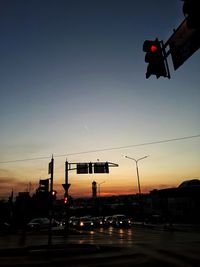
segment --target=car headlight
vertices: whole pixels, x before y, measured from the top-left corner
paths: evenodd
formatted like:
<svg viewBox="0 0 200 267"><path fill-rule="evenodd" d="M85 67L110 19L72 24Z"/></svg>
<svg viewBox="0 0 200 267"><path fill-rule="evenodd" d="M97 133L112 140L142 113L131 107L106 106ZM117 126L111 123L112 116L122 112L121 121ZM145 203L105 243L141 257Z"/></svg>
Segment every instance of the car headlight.
<svg viewBox="0 0 200 267"><path fill-rule="evenodd" d="M91 222L91 225L93 225L93 222Z"/></svg>
<svg viewBox="0 0 200 267"><path fill-rule="evenodd" d="M80 222L80 226L84 226L84 223L82 222Z"/></svg>

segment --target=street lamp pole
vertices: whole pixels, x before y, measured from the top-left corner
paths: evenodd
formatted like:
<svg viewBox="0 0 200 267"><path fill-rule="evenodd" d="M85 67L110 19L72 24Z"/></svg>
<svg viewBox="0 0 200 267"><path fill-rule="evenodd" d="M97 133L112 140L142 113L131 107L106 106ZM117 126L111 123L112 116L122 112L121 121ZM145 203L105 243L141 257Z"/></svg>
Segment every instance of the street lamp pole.
<svg viewBox="0 0 200 267"><path fill-rule="evenodd" d="M138 190L140 195L141 195L141 191L140 182L139 174L138 161L142 160L148 157L149 156L145 156L141 158L137 159L132 158L127 156L124 156L124 157L132 160L135 161L136 165L136 169L138 182Z"/></svg>
<svg viewBox="0 0 200 267"><path fill-rule="evenodd" d="M101 207L100 194L100 185L106 182L104 181L100 183L98 183L98 197L99 209L98 207L99 211L99 217L101 214Z"/></svg>
<svg viewBox="0 0 200 267"><path fill-rule="evenodd" d="M98 187L99 199L100 197L100 185L106 182L104 181L100 183L98 183Z"/></svg>

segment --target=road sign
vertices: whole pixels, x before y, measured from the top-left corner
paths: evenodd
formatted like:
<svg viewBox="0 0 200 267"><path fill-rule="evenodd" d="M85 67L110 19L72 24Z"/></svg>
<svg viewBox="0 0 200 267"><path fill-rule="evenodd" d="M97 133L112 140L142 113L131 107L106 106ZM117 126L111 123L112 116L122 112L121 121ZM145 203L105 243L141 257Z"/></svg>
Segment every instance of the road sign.
<svg viewBox="0 0 200 267"><path fill-rule="evenodd" d="M89 170L88 167L89 167L88 163L78 163L77 166L77 174L88 174Z"/></svg>
<svg viewBox="0 0 200 267"><path fill-rule="evenodd" d="M174 67L174 70L178 69L190 56L200 48L200 30L188 28L187 24L187 20L186 18L174 32L165 45L169 45L173 63Z"/></svg>
<svg viewBox="0 0 200 267"><path fill-rule="evenodd" d="M98 163L94 163L94 173L109 173L109 167L108 162L102 162L104 163L100 162L96 162Z"/></svg>
<svg viewBox="0 0 200 267"><path fill-rule="evenodd" d="M63 187L65 191L69 191L68 190L71 184L62 184Z"/></svg>

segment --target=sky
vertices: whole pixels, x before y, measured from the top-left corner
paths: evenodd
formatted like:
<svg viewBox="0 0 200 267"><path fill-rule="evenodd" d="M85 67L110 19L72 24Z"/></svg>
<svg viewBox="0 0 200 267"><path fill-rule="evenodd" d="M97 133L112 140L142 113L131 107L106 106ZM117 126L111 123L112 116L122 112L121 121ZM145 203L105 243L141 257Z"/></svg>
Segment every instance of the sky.
<svg viewBox="0 0 200 267"><path fill-rule="evenodd" d="M13 189L15 196L20 191L29 191L33 194L39 184L39 180L49 178L48 165L53 154L55 160L54 187L58 192L58 197L63 197L64 191L61 184L65 182L65 160L72 163L106 161L118 164L120 166L110 168L110 174L87 174L77 175L75 170L69 172L69 181L71 185L69 192L72 197L91 196L92 181L96 181L102 195L134 194L138 192L137 178L135 161L122 157L124 155L137 159L149 155L138 163L142 194L154 189L176 187L183 181L200 177L200 125L199 121L200 113L199 67L200 61L200 50L196 51L181 67L174 71L171 56L167 56L172 79L152 76L147 80L145 76L147 65L144 60L145 54L142 50L144 41L157 38L165 43L184 19L181 0L162 1L158 0L143 0L139 1L123 0L0 0L0 180L0 198L8 198ZM196 137L167 142L159 142L168 140L196 136Z"/></svg>

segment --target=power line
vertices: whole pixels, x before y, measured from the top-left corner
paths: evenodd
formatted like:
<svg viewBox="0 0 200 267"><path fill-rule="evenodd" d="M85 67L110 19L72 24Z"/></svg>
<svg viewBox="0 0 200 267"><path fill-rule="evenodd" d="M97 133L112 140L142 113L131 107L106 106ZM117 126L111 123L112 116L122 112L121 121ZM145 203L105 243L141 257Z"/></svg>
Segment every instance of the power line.
<svg viewBox="0 0 200 267"><path fill-rule="evenodd" d="M71 153L59 155L54 155L54 158L61 157L65 157L77 155L94 153L99 152L110 151L115 150L126 149L134 147L137 147L151 145L165 143L171 142L184 140L188 139L199 138L200 136L200 134L197 135L175 138L149 142L137 144L135 144L124 146L107 148L92 150ZM45 156L43 157L37 157L33 158L19 159L7 161L4 161L0 162L0 164L7 163L11 163L29 161L47 159L49 159L53 156Z"/></svg>

